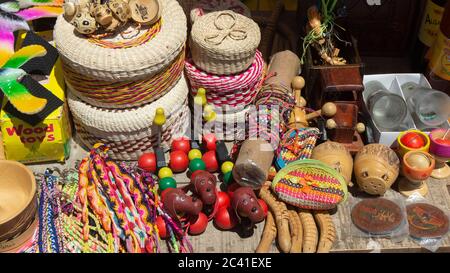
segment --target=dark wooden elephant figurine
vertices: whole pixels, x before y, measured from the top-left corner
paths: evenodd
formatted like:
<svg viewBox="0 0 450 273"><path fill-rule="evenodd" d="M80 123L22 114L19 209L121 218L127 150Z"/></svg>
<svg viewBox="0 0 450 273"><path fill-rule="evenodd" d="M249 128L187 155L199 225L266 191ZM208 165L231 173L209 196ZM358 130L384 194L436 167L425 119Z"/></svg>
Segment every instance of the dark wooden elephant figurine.
<svg viewBox="0 0 450 273"><path fill-rule="evenodd" d="M248 218L251 222L256 223L263 221L265 218L264 212L258 201L258 199L255 194L251 187L238 187L234 192L231 200L232 206L238 216Z"/></svg>
<svg viewBox="0 0 450 273"><path fill-rule="evenodd" d="M187 195L186 192L179 188L171 188L164 191L162 196L162 200L164 208L171 217L175 220L179 220L179 216L183 215L196 216L202 211L203 205L202 201L196 197Z"/></svg>

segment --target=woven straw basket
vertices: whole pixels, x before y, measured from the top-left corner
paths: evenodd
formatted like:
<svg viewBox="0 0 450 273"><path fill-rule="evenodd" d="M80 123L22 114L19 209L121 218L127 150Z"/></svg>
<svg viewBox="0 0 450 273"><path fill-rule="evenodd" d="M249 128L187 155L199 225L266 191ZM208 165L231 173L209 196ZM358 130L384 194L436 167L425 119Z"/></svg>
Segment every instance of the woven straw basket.
<svg viewBox="0 0 450 273"><path fill-rule="evenodd" d="M256 50L260 42L261 36L259 26L251 19L229 10L223 11L213 12L200 17L194 22L191 33L191 39L190 43L192 58L195 64L201 69L209 73L220 75L226 75L239 73L249 68L255 57Z"/></svg>
<svg viewBox="0 0 450 273"><path fill-rule="evenodd" d="M218 107L225 107L229 106L234 107L244 107L252 103L262 84L264 72L264 62L261 53L257 50L256 56L252 65L248 69L241 73L233 75L224 75L222 76L210 74L203 71L196 67L191 60L186 60L185 65L186 74L190 81L192 94L195 96L199 87L205 88L207 91L206 95L208 103L211 103Z"/></svg>
<svg viewBox="0 0 450 273"><path fill-rule="evenodd" d="M327 210L335 208L338 204L346 200L348 194L346 181L342 175L327 165L317 160L306 159L296 161L289 164L278 172L272 183L272 189L276 194L280 200L297 207L305 209L322 210Z"/></svg>
<svg viewBox="0 0 450 273"><path fill-rule="evenodd" d="M109 153L112 158L122 160L136 160L143 152L150 151L157 141L158 128L152 125L156 109L162 107L165 111L167 120L162 129L161 145L164 150L168 150L172 139L184 135L190 124L190 111L187 104L188 87L185 79L183 76L175 87L167 94L155 102L144 106L123 110L98 108L87 104L69 92L68 100L69 106L73 115L76 128L80 139L84 144L90 148L96 143L100 142L106 144L110 149Z"/></svg>
<svg viewBox="0 0 450 273"><path fill-rule="evenodd" d="M79 73L105 81L110 81L115 80L124 81L132 79L136 80L140 78L151 77L157 74L171 64L180 54L184 47L187 36L187 20L183 10L176 0L165 0L160 2L161 10L161 19L162 25L160 31L153 38L138 46L123 48L106 48L92 42L83 35L76 34L72 25L66 21L62 15L58 17L55 27L54 34L55 43L58 50L64 63L70 66Z"/></svg>

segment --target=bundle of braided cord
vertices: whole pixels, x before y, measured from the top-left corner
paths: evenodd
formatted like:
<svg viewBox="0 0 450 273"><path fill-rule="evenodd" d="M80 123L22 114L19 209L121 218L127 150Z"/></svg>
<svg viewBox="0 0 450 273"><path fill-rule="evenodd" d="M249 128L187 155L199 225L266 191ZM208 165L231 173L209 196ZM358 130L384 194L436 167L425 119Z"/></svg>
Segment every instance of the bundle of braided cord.
<svg viewBox="0 0 450 273"><path fill-rule="evenodd" d="M90 152L88 156L78 163L76 169L70 169L62 171L48 169L42 174L37 174L40 178L40 188L39 224L34 237L18 252L37 253L117 253L121 252L144 253L156 253L162 250L156 218L161 217L164 222L169 236L166 242L170 252L193 252L192 247L186 236L185 231L167 214L160 201L157 191L157 178L150 173L140 169L135 166L111 160L107 155L108 148L102 144L98 144Z"/></svg>

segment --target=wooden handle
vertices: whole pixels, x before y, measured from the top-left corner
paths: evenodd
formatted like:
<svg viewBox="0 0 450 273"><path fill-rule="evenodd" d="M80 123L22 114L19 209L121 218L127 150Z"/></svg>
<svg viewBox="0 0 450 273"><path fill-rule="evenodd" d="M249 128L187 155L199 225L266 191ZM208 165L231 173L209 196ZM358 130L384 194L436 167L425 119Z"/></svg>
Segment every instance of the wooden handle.
<svg viewBox="0 0 450 273"><path fill-rule="evenodd" d="M305 85L305 81L303 77L299 76L297 76L292 79L291 85L293 89L296 106L291 113L291 115L289 119L289 125L290 127L294 127L297 129L308 127L308 126L307 118L305 110L301 108L306 106L306 100L301 96L301 92Z"/></svg>

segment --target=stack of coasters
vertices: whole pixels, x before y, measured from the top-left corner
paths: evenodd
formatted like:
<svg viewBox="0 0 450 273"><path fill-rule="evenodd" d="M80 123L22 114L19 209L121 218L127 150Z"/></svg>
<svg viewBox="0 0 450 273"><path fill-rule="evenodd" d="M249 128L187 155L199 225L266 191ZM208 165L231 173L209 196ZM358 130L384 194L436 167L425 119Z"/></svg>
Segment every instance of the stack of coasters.
<svg viewBox="0 0 450 273"><path fill-rule="evenodd" d="M70 155L70 149L69 142L71 134L67 108L64 102L65 98L64 92L65 88L61 67L56 49L49 44L41 37L32 32L20 33L16 44L17 49L32 45L40 45L46 49L45 56L33 58L19 68L30 74L18 79L18 83L24 87L32 95L46 100L45 107L36 113L24 113L19 111L10 103L6 97L2 96L2 109L0 113L0 119L5 157L10 160L14 160L26 163L33 163L51 161L63 161Z"/></svg>
<svg viewBox="0 0 450 273"><path fill-rule="evenodd" d="M377 198L373 199L367 199L360 202L354 206L351 212L351 218L354 225L363 232L374 235L386 235L391 233L400 227L404 219L401 208L396 203L384 198Z"/></svg>

